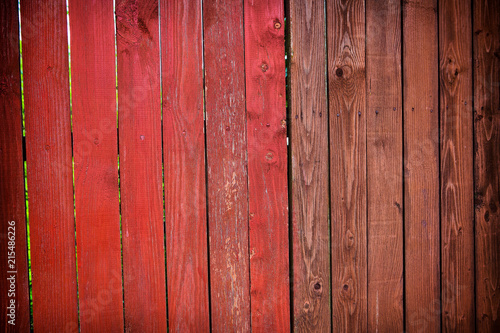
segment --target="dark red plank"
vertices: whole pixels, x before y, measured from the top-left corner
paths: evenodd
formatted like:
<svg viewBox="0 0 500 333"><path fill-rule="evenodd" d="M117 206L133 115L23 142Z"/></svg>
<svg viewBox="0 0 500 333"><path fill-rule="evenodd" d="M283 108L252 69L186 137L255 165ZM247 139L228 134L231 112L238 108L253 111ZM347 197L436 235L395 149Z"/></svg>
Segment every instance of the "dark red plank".
<svg viewBox="0 0 500 333"><path fill-rule="evenodd" d="M56 1L24 0L21 4L21 17L23 56L27 170L27 180L30 194L29 199L33 311L33 323L35 331L78 331L77 290L75 254L75 233L73 201L72 157L71 136L66 2L61 0Z"/></svg>
<svg viewBox="0 0 500 333"><path fill-rule="evenodd" d="M82 332L93 331L116 332L123 331L123 308L122 299L120 231L118 188L116 114L113 0L99 1L69 0L71 49L72 99L75 189L76 227L78 258L78 274L80 326Z"/></svg>
<svg viewBox="0 0 500 333"><path fill-rule="evenodd" d="M472 69L472 27L471 2L459 0L439 0L439 13L440 118L441 198L441 276L442 330L446 332L473 332L475 327L474 300L474 241L473 164Z"/></svg>
<svg viewBox="0 0 500 333"><path fill-rule="evenodd" d="M125 312L125 330L136 332L155 331L162 332L167 331L163 210L161 132L160 75L158 1L150 0L118 0L116 5L118 68L118 88L120 172L122 221L124 290Z"/></svg>
<svg viewBox="0 0 500 333"><path fill-rule="evenodd" d="M406 331L411 332L437 332L441 330L440 260L439 153L439 86L437 23L437 0L410 0L403 3L403 54L404 156L405 272L405 291Z"/></svg>
<svg viewBox="0 0 500 333"><path fill-rule="evenodd" d="M1 1L0 6L0 70L0 216L0 314L0 332L29 332L30 322L26 227L23 154L22 147L21 90L19 40L18 7L18 1Z"/></svg>
<svg viewBox="0 0 500 333"><path fill-rule="evenodd" d="M249 255L248 248L248 226L247 165L246 161L247 145L245 110L244 42L243 19L243 1L221 0L208 0L203 2L204 41L205 53L206 134L208 177L208 203L210 246L210 271L212 327L214 331L250 331Z"/></svg>
<svg viewBox="0 0 500 333"><path fill-rule="evenodd" d="M404 328L403 287L403 160L402 133L403 129L402 120L401 43L401 0L367 0L366 5L366 67L367 125L367 214L368 240L367 248L368 258L368 332L402 332Z"/></svg>
<svg viewBox="0 0 500 333"><path fill-rule="evenodd" d="M165 195L167 260L167 272L169 329L175 332L208 332L210 328L209 305L206 201L204 113L203 88L203 72L202 68L203 54L202 8L200 1L179 1L163 0L160 4L161 11L163 114Z"/></svg>
<svg viewBox="0 0 500 333"><path fill-rule="evenodd" d="M299 332L324 332L331 329L330 293L330 257L328 173L328 113L326 87L325 9L323 1L290 1L290 22L290 46L288 56L290 60L290 85L291 129L290 134L291 156L291 179L293 247L293 330Z"/></svg>
<svg viewBox="0 0 500 333"><path fill-rule="evenodd" d="M248 149L249 213L249 229L252 332L281 332L290 331L289 280L288 206L287 147L284 43L284 1L274 0L246 0L244 4L245 21L245 63Z"/></svg>
<svg viewBox="0 0 500 333"><path fill-rule="evenodd" d="M474 86L474 143L475 147L474 174L475 223L476 295L476 332L500 332L500 152L500 20L500 0L473 0L473 12Z"/></svg>

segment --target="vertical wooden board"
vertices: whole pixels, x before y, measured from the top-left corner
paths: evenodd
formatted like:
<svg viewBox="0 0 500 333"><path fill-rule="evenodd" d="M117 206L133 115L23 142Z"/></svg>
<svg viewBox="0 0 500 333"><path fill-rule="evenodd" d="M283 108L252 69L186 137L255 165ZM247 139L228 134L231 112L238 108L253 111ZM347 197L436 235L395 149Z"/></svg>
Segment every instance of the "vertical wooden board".
<svg viewBox="0 0 500 333"><path fill-rule="evenodd" d="M363 0L356 0L342 4L337 1L327 1L327 27L330 133L331 225L332 245L332 325L334 331L367 331L367 231L366 218L367 214L366 193L366 125L365 50L365 4Z"/></svg>
<svg viewBox="0 0 500 333"><path fill-rule="evenodd" d="M500 1L496 0L479 1L475 0L473 4L474 40L474 127L475 163L474 167L475 181L475 218L476 300L476 328L478 332L495 332L500 331L500 186L500 159L499 155L500 139L500 38Z"/></svg>
<svg viewBox="0 0 500 333"><path fill-rule="evenodd" d="M473 198L473 145L472 100L472 60L471 55L472 47L471 2L457 0L439 0L439 30L440 106L441 210L441 276L442 330L447 331L473 332L475 327L474 302L474 221Z"/></svg>
<svg viewBox="0 0 500 333"><path fill-rule="evenodd" d="M71 43L72 100L76 224L80 326L82 332L95 331L118 332L123 330L123 315L121 265L121 253L117 158L116 109L113 0L99 1L69 0Z"/></svg>
<svg viewBox="0 0 500 333"><path fill-rule="evenodd" d="M21 97L18 9L18 1L2 1L0 5L0 43L2 47L0 51L0 120L0 174L0 299L0 332L22 332L29 331L30 321L26 226L22 140Z"/></svg>
<svg viewBox="0 0 500 333"><path fill-rule="evenodd" d="M404 328L403 305L403 180L402 113L401 56L401 8L400 1L390 0L381 1L367 0L366 5L366 41L367 137L367 178L368 292L368 332L402 332Z"/></svg>
<svg viewBox="0 0 500 333"><path fill-rule="evenodd" d="M307 1L290 1L290 47L288 55L290 59L291 147L292 202L293 280L293 331L304 332L314 331L319 332L331 330L330 298L330 260L328 194L328 117L326 90L325 8L323 2Z"/></svg>
<svg viewBox="0 0 500 333"><path fill-rule="evenodd" d="M245 59L248 153L249 203L250 280L251 298L252 331L259 332L271 331L276 332L290 331L289 279L288 206L287 148L284 40L284 1L264 0L257 1L245 0Z"/></svg>
<svg viewBox="0 0 500 333"><path fill-rule="evenodd" d="M27 180L30 194L29 199L33 312L34 331L78 331L77 290L75 254L75 231L73 205L72 160L69 83L67 24L65 1L57 1L23 0L21 4L21 17L23 56L27 170Z"/></svg>
<svg viewBox="0 0 500 333"><path fill-rule="evenodd" d="M440 252L439 199L439 123L438 100L438 51L437 28L437 4L435 0L411 0L403 3L403 77L404 133L404 182L405 238L405 287L406 331L411 332L435 332L440 330Z"/></svg>
<svg viewBox="0 0 500 333"><path fill-rule="evenodd" d="M228 331L240 331L245 332L250 330L250 320L249 259L248 244L247 145L245 109L244 41L243 20L243 1L219 0L203 2L205 67L206 129L208 184L208 210L209 216L211 308L212 329L217 332Z"/></svg>
<svg viewBox="0 0 500 333"><path fill-rule="evenodd" d="M208 332L210 328L208 276L205 158L205 152L203 82L203 52L202 7L201 1L180 1L164 0L160 3L161 13L161 24L162 66L164 157L167 264L168 307L169 329L175 332Z"/></svg>

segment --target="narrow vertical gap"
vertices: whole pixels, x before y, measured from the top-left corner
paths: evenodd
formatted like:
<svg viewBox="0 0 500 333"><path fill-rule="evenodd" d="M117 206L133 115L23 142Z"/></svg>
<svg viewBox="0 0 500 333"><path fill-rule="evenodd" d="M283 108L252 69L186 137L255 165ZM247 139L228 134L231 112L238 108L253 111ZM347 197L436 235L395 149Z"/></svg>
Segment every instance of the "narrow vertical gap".
<svg viewBox="0 0 500 333"><path fill-rule="evenodd" d="M202 90L203 98L203 112L204 126L203 130L204 134L204 144L205 174L205 193L206 215L206 226L207 248L207 258L208 294L209 316L209 320L210 332L212 332L212 310L211 287L211 277L210 254L210 245L209 212L208 189L208 165L207 142L207 115L206 111L205 68L205 62L204 23L204 19L203 0L199 0L201 5L201 13L202 45L202 64L203 86Z"/></svg>
<svg viewBox="0 0 500 333"><path fill-rule="evenodd" d="M475 123L476 106L475 91L475 77L474 54L475 37L474 36L474 0L470 0L471 26L471 49L470 53L471 61L471 86L472 90L471 94L472 112L470 116L472 119L472 160L472 179L473 200L472 204L473 218L473 224L472 228L473 234L473 274L472 272L473 280L473 305L474 327L478 330L476 317L477 309L476 297L477 293L476 274L476 213L474 201L475 201L476 185L476 153L477 149Z"/></svg>
<svg viewBox="0 0 500 333"><path fill-rule="evenodd" d="M365 274L366 282L366 295L366 328L368 331L369 321L369 314L370 308L368 303L369 297L369 258L370 254L369 249L369 201L370 199L368 190L368 184L369 180L368 175L368 129L367 125L368 111L368 104L367 93L368 89L367 84L368 80L367 75L367 42L367 29L366 0L364 3L364 21L365 25L364 30L365 34L364 43L365 50L364 55L364 66L365 70L364 74L365 78L365 110L363 115L365 124L365 215L365 229L366 251L366 276Z"/></svg>
<svg viewBox="0 0 500 333"><path fill-rule="evenodd" d="M75 185L75 177L73 143L73 134L72 93L72 86L71 63L71 44L70 27L69 4L68 0L66 0L66 16L67 32L68 54L69 95L70 109L71 142L71 161L72 177L73 211L74 224L73 226L74 230L75 252L76 281L77 301L78 323L78 329L80 332L81 326L80 328L81 320L80 315L79 292L78 265L77 235L76 224L76 208Z"/></svg>
<svg viewBox="0 0 500 333"><path fill-rule="evenodd" d="M402 287L403 293L402 301L403 313L403 330L405 333L407 329L406 324L406 268L406 240L405 236L406 218L405 207L406 209L405 180L405 122L404 91L404 12L405 0L400 0L400 25L401 29L400 34L400 61L401 79L400 83L401 95L401 118L402 134L401 138L402 144L402 166L401 164L402 172L402 239L403 243L402 250L402 261L403 265L402 270L402 279L403 283Z"/></svg>
<svg viewBox="0 0 500 333"><path fill-rule="evenodd" d="M26 145L25 118L24 95L24 78L23 67L22 44L21 22L20 1L18 1L18 21L19 29L18 27L19 41L19 54L20 76L21 107L22 119L22 141L23 163L24 189L25 193L25 214L27 249L28 280L29 296L30 322L30 331L33 332L33 308L32 285L31 256L30 232L29 215L29 199L28 188L27 173L26 150Z"/></svg>

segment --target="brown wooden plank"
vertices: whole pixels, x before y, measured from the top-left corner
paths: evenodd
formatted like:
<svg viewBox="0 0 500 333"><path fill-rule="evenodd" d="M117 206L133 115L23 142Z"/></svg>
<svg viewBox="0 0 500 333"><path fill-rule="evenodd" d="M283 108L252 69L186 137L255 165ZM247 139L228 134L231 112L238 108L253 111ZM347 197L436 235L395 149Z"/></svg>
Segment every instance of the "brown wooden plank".
<svg viewBox="0 0 500 333"><path fill-rule="evenodd" d="M405 238L405 285L406 329L409 332L423 331L428 332L437 332L441 329L440 318L441 311L440 302L440 247L439 206L439 148L438 71L437 8L437 0L411 0L403 3L403 88L404 122L404 182Z"/></svg>
<svg viewBox="0 0 500 333"><path fill-rule="evenodd" d="M245 110L244 42L243 19L243 1L221 0L208 0L203 2L203 12L205 59L206 128L208 183L208 200L210 252L211 320L213 330L217 332L226 331L250 331L249 253L248 248L248 219L247 145Z"/></svg>
<svg viewBox="0 0 500 333"><path fill-rule="evenodd" d="M441 278L442 330L450 332L473 332L475 324L474 305L474 221L473 198L473 135L472 110L472 62L471 55L472 45L471 4L465 1L455 0L439 0L439 11L440 98L441 200Z"/></svg>
<svg viewBox="0 0 500 333"><path fill-rule="evenodd" d="M368 332L400 332L404 331L403 306L403 186L402 107L401 64L401 6L399 0L386 0L382 1L368 0L366 4L366 35L367 139L367 187L368 267Z"/></svg>
<svg viewBox="0 0 500 333"><path fill-rule="evenodd" d="M333 330L354 332L367 330L367 238L366 169L366 125L367 117L366 108L365 67L365 4L363 0L350 1L344 4L332 0L327 3L328 71L329 87L330 143L330 154L332 262L332 322Z"/></svg>
<svg viewBox="0 0 500 333"><path fill-rule="evenodd" d="M22 145L21 90L18 12L18 1L1 1L0 6L0 70L0 198L0 312L2 320L0 320L0 332L25 332L30 330L30 319L28 273L25 205L23 156Z"/></svg>
<svg viewBox="0 0 500 333"><path fill-rule="evenodd" d="M206 201L205 152L203 82L203 48L202 6L201 1L177 1L165 0L160 3L161 13L163 113L165 196L167 258L167 272L169 329L175 332L208 332L210 328L209 304Z"/></svg>
<svg viewBox="0 0 500 333"><path fill-rule="evenodd" d="M476 265L476 328L478 332L500 332L500 181L500 159L499 155L500 139L500 6L499 0L487 0L483 1L475 0L473 4L474 21L474 107L475 111L474 124L475 163L474 167L475 181L475 239L476 249L475 253Z"/></svg>
<svg viewBox="0 0 500 333"><path fill-rule="evenodd" d="M304 332L314 331L321 332L330 330L331 324L330 301L330 258L328 202L328 117L326 89L325 7L323 2L307 1L291 1L289 5L290 47L288 54L290 62L291 151L291 181L293 244L293 331Z"/></svg>
<svg viewBox="0 0 500 333"><path fill-rule="evenodd" d="M289 275L288 207L287 147L284 40L284 1L266 0L257 1L245 0L245 57L248 142L249 212L250 265L252 332L290 332Z"/></svg>
<svg viewBox="0 0 500 333"><path fill-rule="evenodd" d="M136 332L156 331L163 332L167 330L167 324L163 209L162 164L161 116L158 0L118 0L116 4L118 87L120 174L122 222L123 262L125 320L125 330Z"/></svg>
<svg viewBox="0 0 500 333"><path fill-rule="evenodd" d="M83 0L69 0L71 43L72 100L75 191L76 229L78 260L78 277L80 326L81 332L94 331L117 332L123 331L123 303L121 269L121 251L118 189L116 114L114 28L113 0L94 2Z"/></svg>
<svg viewBox="0 0 500 333"><path fill-rule="evenodd" d="M62 0L57 1L23 0L21 4L21 17L23 56L27 170L27 180L30 194L29 199L32 283L33 311L33 325L35 331L78 331L77 290L75 254L75 233L73 201L72 157L71 136L66 2Z"/></svg>

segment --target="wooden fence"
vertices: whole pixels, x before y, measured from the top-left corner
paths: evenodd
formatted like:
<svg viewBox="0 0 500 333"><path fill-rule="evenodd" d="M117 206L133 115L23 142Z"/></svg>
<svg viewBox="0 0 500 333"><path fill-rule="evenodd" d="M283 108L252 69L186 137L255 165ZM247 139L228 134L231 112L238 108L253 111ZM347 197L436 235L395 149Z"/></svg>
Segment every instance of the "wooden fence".
<svg viewBox="0 0 500 333"><path fill-rule="evenodd" d="M500 1L496 0L280 0L67 0L20 0L0 1L0 281L0 332L167 332L290 332L380 332L500 332L500 83Z"/></svg>

